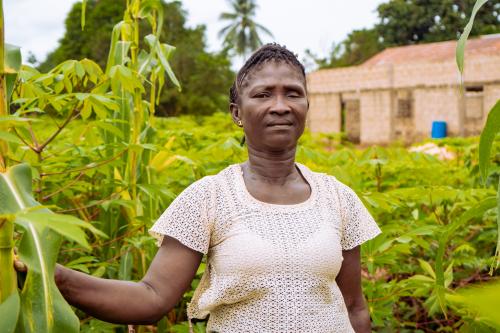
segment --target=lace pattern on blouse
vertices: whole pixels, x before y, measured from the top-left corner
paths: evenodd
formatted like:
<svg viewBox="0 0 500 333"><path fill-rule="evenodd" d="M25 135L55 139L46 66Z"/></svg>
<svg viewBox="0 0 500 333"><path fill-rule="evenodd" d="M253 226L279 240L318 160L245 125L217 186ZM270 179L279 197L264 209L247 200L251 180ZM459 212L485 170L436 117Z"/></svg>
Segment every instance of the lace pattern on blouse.
<svg viewBox="0 0 500 333"><path fill-rule="evenodd" d="M231 165L216 175L204 177L184 190L161 216L150 231L161 242L163 235L169 235L192 249L208 255L205 272L188 306L188 319L210 316L206 332L353 332L343 298L335 280L342 263L342 250L348 250L376 236L380 231L375 222L354 191L331 176L314 172L297 162L297 167L311 187L311 197L302 203L290 205L270 204L255 199L246 189L240 164Z"/></svg>

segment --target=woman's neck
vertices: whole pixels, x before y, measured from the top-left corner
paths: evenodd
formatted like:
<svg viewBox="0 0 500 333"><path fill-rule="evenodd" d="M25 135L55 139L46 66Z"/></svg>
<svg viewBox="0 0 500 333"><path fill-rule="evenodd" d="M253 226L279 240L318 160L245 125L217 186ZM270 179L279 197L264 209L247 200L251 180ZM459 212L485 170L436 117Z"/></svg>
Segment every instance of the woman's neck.
<svg viewBox="0 0 500 333"><path fill-rule="evenodd" d="M284 183L294 179L299 175L295 165L295 156L296 148L273 153L274 152L260 151L249 146L248 149L248 160L242 164L244 172L248 171L250 177L256 179L274 183Z"/></svg>

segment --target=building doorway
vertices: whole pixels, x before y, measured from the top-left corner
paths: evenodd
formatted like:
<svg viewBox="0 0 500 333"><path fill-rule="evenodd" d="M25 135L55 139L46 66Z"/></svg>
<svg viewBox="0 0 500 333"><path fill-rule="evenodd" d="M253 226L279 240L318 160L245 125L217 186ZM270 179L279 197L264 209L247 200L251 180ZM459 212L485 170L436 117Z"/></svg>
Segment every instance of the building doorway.
<svg viewBox="0 0 500 333"><path fill-rule="evenodd" d="M347 138L350 142L356 143L360 143L360 103L359 99L351 99L349 100L343 100L342 103L342 130L345 131Z"/></svg>

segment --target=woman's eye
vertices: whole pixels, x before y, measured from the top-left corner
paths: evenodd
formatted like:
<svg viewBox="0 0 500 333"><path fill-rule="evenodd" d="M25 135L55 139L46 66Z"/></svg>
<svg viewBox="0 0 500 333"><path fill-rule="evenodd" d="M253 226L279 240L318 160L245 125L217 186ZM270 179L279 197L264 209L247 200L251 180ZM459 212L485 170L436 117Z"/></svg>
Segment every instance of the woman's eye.
<svg viewBox="0 0 500 333"><path fill-rule="evenodd" d="M259 93L253 96L256 98L264 98L269 97L269 94L264 92L263 93Z"/></svg>
<svg viewBox="0 0 500 333"><path fill-rule="evenodd" d="M292 92L293 93L289 93L287 96L292 98L296 98L301 97L300 94Z"/></svg>

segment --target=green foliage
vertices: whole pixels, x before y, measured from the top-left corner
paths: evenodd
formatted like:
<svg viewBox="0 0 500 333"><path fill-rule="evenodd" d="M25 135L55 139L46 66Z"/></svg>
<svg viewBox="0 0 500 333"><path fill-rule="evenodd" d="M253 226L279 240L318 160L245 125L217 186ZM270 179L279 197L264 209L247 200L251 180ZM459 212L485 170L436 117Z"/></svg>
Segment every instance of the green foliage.
<svg viewBox="0 0 500 333"><path fill-rule="evenodd" d="M497 100L497 102L489 112L486 123L481 133L479 148L479 166L482 178L485 183L487 181L488 171L490 164L490 155L494 139L500 131L500 100ZM472 30L475 26L476 16L478 12L487 2L487 0L476 0L469 20L464 29L464 31L457 44L456 51L456 61L461 77L464 72L464 59L466 42ZM498 233L497 244L494 261L492 265L491 272L492 274L494 265L497 268L500 262L500 181L499 179L497 194L497 214L498 212L497 223ZM464 92L463 83L461 89L462 95Z"/></svg>
<svg viewBox="0 0 500 333"><path fill-rule="evenodd" d="M378 6L377 10L379 19L376 29L382 38L385 46L396 46L458 39L458 27L465 27L477 0L429 0L425 1L419 0L392 0ZM474 36L500 32L500 4L495 1L483 1L485 6L482 14L477 19L470 35Z"/></svg>
<svg viewBox="0 0 500 333"><path fill-rule="evenodd" d="M476 17L477 13L481 7L487 3L487 0L480 0L475 2L469 21L465 27L463 32L458 41L456 51L456 59L458 68L461 75L463 75L464 67L464 60L465 44L474 26L474 21Z"/></svg>
<svg viewBox="0 0 500 333"><path fill-rule="evenodd" d="M89 248L85 234L82 229L86 228L98 232L95 228L74 217L69 217L55 214L42 206L32 197L32 186L31 169L27 164L19 164L0 174L0 195L3 204L0 210L0 216L4 223L14 222L23 229L22 237L19 243L19 253L22 260L28 265L29 269L20 297L16 292L7 299L6 303L1 303L0 312L8 311L13 313L4 321L5 331L26 332L35 332L39 331L50 332L77 332L79 325L78 319L64 300L54 282L54 269L57 256L62 240L62 236L82 246ZM3 265L2 270L12 269L12 261ZM1 233L5 232L5 226L2 226ZM7 309L10 305L18 308ZM17 316L11 316L17 311Z"/></svg>
<svg viewBox="0 0 500 333"><path fill-rule="evenodd" d="M318 57L310 52L306 52L308 57L320 68L331 68L358 65L377 53L388 47L452 40L459 38L459 27L465 27L473 11L476 0L429 0L425 1L419 0L391 0L377 6L378 22L373 28L352 31L344 40L337 44L332 45L330 53L325 57ZM467 27L461 39L463 43L469 35L475 36L500 32L500 5L497 1L479 1L483 7L480 15L475 19L476 23Z"/></svg>
<svg viewBox="0 0 500 333"><path fill-rule="evenodd" d="M488 329L488 323L481 320L463 306L449 299L457 288L488 278L488 266L494 254L492 250L496 237L495 188L480 188L477 157L478 139L447 139L442 143L458 156L456 160L442 161L422 153L412 153L401 147L358 149L343 146L336 137L306 133L301 139L296 159L314 170L331 174L356 190L383 229L382 235L364 245L362 251L364 292L367 297L375 332L385 332L387 327L404 332L413 332L416 328L431 331L459 329L468 325ZM138 182L138 195L146 199L142 202L143 215L132 218L128 230L125 223L136 202L131 197L131 183L119 177L107 180L108 173L126 162L115 160L96 168L86 169L81 178L69 178L67 174L46 176L41 196L61 191L45 199L45 204L57 204L60 210L93 217L90 223L110 236L108 240L101 238L95 239L89 251L70 243L65 243L59 260L76 269L105 277L140 279L156 251L153 239L144 233L175 197L188 185L207 174L214 174L230 164L243 161L246 157L245 149L239 143L243 133L232 122L229 114L217 113L210 117L188 117L156 119L151 158L147 165L150 179ZM54 156L44 162L47 169L55 172L86 168L88 161L98 161L99 152L106 152L105 133L87 121L72 122L48 148L47 154ZM185 305L193 293L190 289L175 310L167 316L167 332L187 331ZM33 124L36 133L52 133L45 118ZM204 268L202 264L192 285L194 290ZM493 154L500 153L500 140L492 144ZM490 178L500 165L494 160ZM92 327L102 327L95 320ZM67 154L56 154L66 149Z"/></svg>
<svg viewBox="0 0 500 333"><path fill-rule="evenodd" d="M497 330L500 330L500 318L498 315L498 310L500 307L500 298L497 296L500 295L500 280L496 280L484 284L480 287L474 286L458 290L457 293L449 297L452 303L456 303L461 305L466 312L467 310L476 321L485 321Z"/></svg>
<svg viewBox="0 0 500 333"><path fill-rule="evenodd" d="M325 58L321 58L313 54L308 49L306 52L320 68L332 68L359 65L382 50L383 46L379 39L379 33L374 29L363 29L350 32L346 38L339 44L333 44L329 55Z"/></svg>
<svg viewBox="0 0 500 333"><path fill-rule="evenodd" d="M206 52L205 33L205 27L201 25L192 28L186 26L186 20L187 14L179 1L166 3L162 2L164 17L160 38L175 46L175 51L169 61L173 71L182 85L182 93L175 89L164 89L161 93L156 111L157 115L167 116L191 113L206 115L226 109L228 101L228 88L232 82L234 75L230 68L230 60L225 52L217 53ZM66 31L57 49L50 53L45 61L41 65L39 69L43 72L68 59L77 59L88 58L93 60L102 68L106 68L110 46L109 40L115 23L121 20L126 6L125 1L105 0L88 0L87 4L85 21L85 31L81 30L80 20L82 9L82 4L78 2L72 8L65 21ZM140 32L143 37L148 34L148 25L142 20L140 26Z"/></svg>
<svg viewBox="0 0 500 333"><path fill-rule="evenodd" d="M263 44L259 35L261 32L271 37L272 37L272 33L266 28L255 21L256 10L258 6L254 0L229 0L228 2L231 7L232 12L226 12L221 14L219 20L230 21L230 23L219 31L219 37L225 38L223 43L226 50L230 50L236 54L245 58L253 51Z"/></svg>
<svg viewBox="0 0 500 333"><path fill-rule="evenodd" d="M27 326L36 321L42 331L74 331L78 323L53 284L52 273L56 258L67 266L95 276L136 280L142 277L156 252L156 245L146 231L182 190L205 175L214 174L231 164L245 160L246 152L240 143L243 134L227 113L216 112L211 117L191 116L160 118L154 116L158 95L168 77L174 86L177 81L171 67L173 47L161 42L163 15L161 2L133 0L119 23L115 25L106 62L102 66L88 59L64 61L45 74L27 66L21 69L12 97L12 114L0 116L7 165L16 165L0 176L0 198L8 204L0 206L0 250L8 249L9 257L0 251L0 267L12 267L12 245L16 244L30 269L19 299L15 292L0 305L0 317L12 319L0 321L0 330L8 332L18 325ZM343 145L338 136L304 133L298 148L297 160L316 171L333 175L356 191L381 226L383 233L362 246L363 284L375 332L494 331L497 324L489 310L496 305L489 295L498 289L480 286L472 292L491 307L482 307L462 288L490 278L488 266L495 256L493 248L498 236L497 184L500 167L500 140L489 134L490 168L479 167L477 154L486 147L475 138L446 139L436 143L456 153L455 158L448 161L397 146L362 149ZM185 306L191 297L205 268L202 262L189 290L176 308L159 322L158 332L187 332ZM83 332L105 332L124 331L126 327L104 323L77 312ZM485 172L486 185L481 187L480 172ZM204 332L204 323L197 323L195 331ZM62 320L56 324L50 320L51 315ZM21 313L21 320L17 323L17 313ZM30 306L41 311L31 312ZM86 19L90 25L90 10Z"/></svg>

